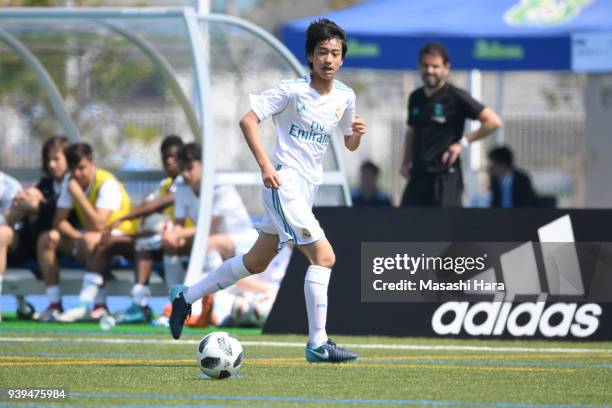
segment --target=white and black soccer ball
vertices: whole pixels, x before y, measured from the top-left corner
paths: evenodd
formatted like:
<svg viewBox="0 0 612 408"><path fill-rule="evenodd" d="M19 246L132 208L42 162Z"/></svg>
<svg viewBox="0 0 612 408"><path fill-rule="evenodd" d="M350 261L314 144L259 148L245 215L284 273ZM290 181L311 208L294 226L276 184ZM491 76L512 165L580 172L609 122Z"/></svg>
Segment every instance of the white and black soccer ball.
<svg viewBox="0 0 612 408"><path fill-rule="evenodd" d="M225 332L214 332L204 337L200 342L196 351L196 356L198 365L203 372L210 377L218 379L222 379L227 378L236 373L242 365L243 357L243 348L239 341L234 337Z"/></svg>

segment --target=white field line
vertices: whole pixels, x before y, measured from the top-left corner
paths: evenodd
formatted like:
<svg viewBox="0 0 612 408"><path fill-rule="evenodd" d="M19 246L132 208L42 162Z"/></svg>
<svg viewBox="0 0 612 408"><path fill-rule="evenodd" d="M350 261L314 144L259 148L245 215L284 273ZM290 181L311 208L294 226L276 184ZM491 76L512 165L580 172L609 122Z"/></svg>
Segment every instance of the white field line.
<svg viewBox="0 0 612 408"><path fill-rule="evenodd" d="M343 344L343 347L359 349L399 350L452 351L469 351L488 352L551 353L570 354L595 353L612 354L612 349L592 348L584 348L536 347L479 346L443 345L408 344ZM172 345L199 344L199 340L183 340L179 341L166 339L109 338L72 337L0 337L0 343L26 343L30 342L69 343L119 344L139 344ZM248 346L281 347L304 347L306 343L290 342L258 341L243 340L241 345Z"/></svg>

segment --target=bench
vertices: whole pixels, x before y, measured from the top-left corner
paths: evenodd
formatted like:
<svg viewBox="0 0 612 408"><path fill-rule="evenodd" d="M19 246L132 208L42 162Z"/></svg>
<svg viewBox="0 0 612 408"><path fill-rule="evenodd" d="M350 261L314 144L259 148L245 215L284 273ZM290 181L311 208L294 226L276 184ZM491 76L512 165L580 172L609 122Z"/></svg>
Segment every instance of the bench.
<svg viewBox="0 0 612 408"><path fill-rule="evenodd" d="M28 261L16 267L8 267L3 280L2 295L13 295L18 298L22 296L45 294L45 283L33 272L38 266L36 261ZM109 295L118 296L130 296L130 292L134 282L135 273L133 265L121 258L113 264L111 276L106 283ZM61 260L60 288L63 294L78 294L81 289L83 276L85 272L85 265L77 261ZM152 272L149 284L152 296L166 296L168 292L165 282L158 273ZM154 266L154 271L161 271L162 264L157 262Z"/></svg>
<svg viewBox="0 0 612 408"><path fill-rule="evenodd" d="M33 272L38 269L37 261L27 261L19 265L8 267L3 280L2 295L15 295L18 299L26 295L45 294L45 283ZM128 193L134 202L142 202L147 195L156 188L165 175L162 171L113 171L117 178L123 182ZM134 268L132 263L120 257L113 265L112 272L112 278L106 283L110 294L120 296L124 295L129 296L134 282ZM81 290L83 274L85 273L85 265L81 262L70 260L60 260L60 266L61 270L60 285L63 294L78 294ZM40 177L40 171L33 169L4 169L4 171L20 180L24 187L34 185ZM150 279L150 287L153 296L166 296L168 292L164 281L157 273L153 273ZM159 271L162 266L157 262L153 269Z"/></svg>

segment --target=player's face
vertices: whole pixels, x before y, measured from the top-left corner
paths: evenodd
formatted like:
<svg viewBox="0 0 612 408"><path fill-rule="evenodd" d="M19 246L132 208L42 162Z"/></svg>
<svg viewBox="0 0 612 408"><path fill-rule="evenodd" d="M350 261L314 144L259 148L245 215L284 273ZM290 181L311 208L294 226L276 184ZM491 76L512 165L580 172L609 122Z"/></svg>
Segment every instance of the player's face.
<svg viewBox="0 0 612 408"><path fill-rule="evenodd" d="M59 180L63 178L68 169L67 161L62 149L61 148L51 149L48 156L46 165L48 169L50 174L54 179Z"/></svg>
<svg viewBox="0 0 612 408"><path fill-rule="evenodd" d="M180 149L176 146L172 146L164 151L162 154L162 158L163 166L165 171L168 176L174 178L178 175L179 171L179 167L177 158L178 156L178 151Z"/></svg>
<svg viewBox="0 0 612 408"><path fill-rule="evenodd" d="M376 173L370 170L366 169L361 171L361 185L363 190L371 191L377 188L377 178Z"/></svg>
<svg viewBox="0 0 612 408"><path fill-rule="evenodd" d="M442 56L435 54L424 54L419 61L419 69L422 80L427 88L438 88L449 74L450 66L444 63Z"/></svg>
<svg viewBox="0 0 612 408"><path fill-rule="evenodd" d="M198 192L200 187L201 175L202 166L200 161L194 160L193 161L186 163L182 169L181 173L186 183L190 185L194 191Z"/></svg>
<svg viewBox="0 0 612 408"><path fill-rule="evenodd" d="M505 176L505 175L509 169L508 167L500 163L493 161L491 161L489 168L489 172L491 176L497 178L501 178Z"/></svg>
<svg viewBox="0 0 612 408"><path fill-rule="evenodd" d="M309 62L313 64L313 72L320 78L328 81L333 79L342 64L342 40L335 38L330 39L319 42L311 55L308 55Z"/></svg>
<svg viewBox="0 0 612 408"><path fill-rule="evenodd" d="M83 189L86 189L91 183L94 179L95 175L95 163L87 158L82 158L75 168L71 169L72 176Z"/></svg>

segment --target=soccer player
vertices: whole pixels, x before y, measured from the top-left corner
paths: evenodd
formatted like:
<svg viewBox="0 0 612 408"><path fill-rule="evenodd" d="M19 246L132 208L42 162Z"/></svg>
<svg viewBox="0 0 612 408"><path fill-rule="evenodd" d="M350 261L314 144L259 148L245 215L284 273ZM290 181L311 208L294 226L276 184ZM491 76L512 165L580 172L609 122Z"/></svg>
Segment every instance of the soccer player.
<svg viewBox="0 0 612 408"><path fill-rule="evenodd" d="M322 178L322 159L336 128L343 132L345 146L352 151L358 148L365 129L365 121L355 114L355 94L349 87L334 79L342 64L347 49L345 32L332 21L321 19L312 23L307 30L306 53L311 73L293 81L283 81L276 89L265 91L239 123L249 148L261 169L264 186L262 194L267 215L261 226L261 232L254 246L244 255L238 255L224 262L219 268L191 287L177 286L171 290L172 308L170 327L174 339L180 338L185 318L190 314L191 304L202 297L229 286L243 278L264 271L277 252L278 248L292 241L311 263L306 272L304 288L309 326L309 338L305 353L308 362L340 362L357 359L357 354L339 347L326 335L327 289L335 259L334 252L311 209ZM272 160L267 157L259 137L258 124L272 115L278 136Z"/></svg>
<svg viewBox="0 0 612 408"><path fill-rule="evenodd" d="M5 216L7 216L15 198L22 190L21 184L14 178L0 171L0 295L1 293L3 277L6 268L8 248L13 244L13 228L9 225L5 225ZM2 321L0 309L0 321ZM10 218L8 223L10 224Z"/></svg>
<svg viewBox="0 0 612 408"><path fill-rule="evenodd" d="M91 266L87 265L88 272L84 276L78 307L61 314L61 296L59 284L59 267L57 255L58 250L63 255L86 261L90 259L100 240L105 227L120 217L130 212L131 206L129 197L122 184L109 172L97 167L93 157L93 150L88 143L76 143L66 147L65 154L71 176L65 180L61 188L53 221L53 229L40 235L37 245L38 260L43 277L47 286L46 291L49 301L49 306L39 319L43 321L50 320L60 320L71 321L86 317L88 308L94 304L89 317L98 318L108 312L105 304L104 293L100 291L103 281L100 275L92 271ZM130 221L124 221L116 229L115 234L131 234L135 232L135 224ZM69 221L68 216L73 208L76 212L82 230L77 228Z"/></svg>
<svg viewBox="0 0 612 408"><path fill-rule="evenodd" d="M239 194L233 186L227 185L216 185L213 194L212 220L206 258L203 272L208 273L217 268L223 261L249 249L258 238L257 232L253 227L251 220ZM180 225L181 220L188 218L197 222L200 203L199 197L200 191L202 166L201 157L201 149L196 143L191 143L184 146L179 153L179 162L182 176L185 182L177 187L175 203L175 216L179 225L171 230L165 231L162 237L162 246L166 254L186 255L190 253L196 230L194 226L185 228ZM189 321L190 325L203 327L209 323L210 311L210 299L205 299L200 316L193 316Z"/></svg>
<svg viewBox="0 0 612 408"><path fill-rule="evenodd" d="M36 259L36 242L39 234L52 228L52 222L61 185L68 172L68 168L63 149L70 144L65 136L54 136L45 141L42 150L42 168L44 175L35 186L19 191L12 200L11 206L5 214L7 225L0 225L0 293L1 291L2 277L6 270L7 263L20 264L27 260ZM8 191L14 191L21 187L14 181ZM0 179L4 179L0 173Z"/></svg>

